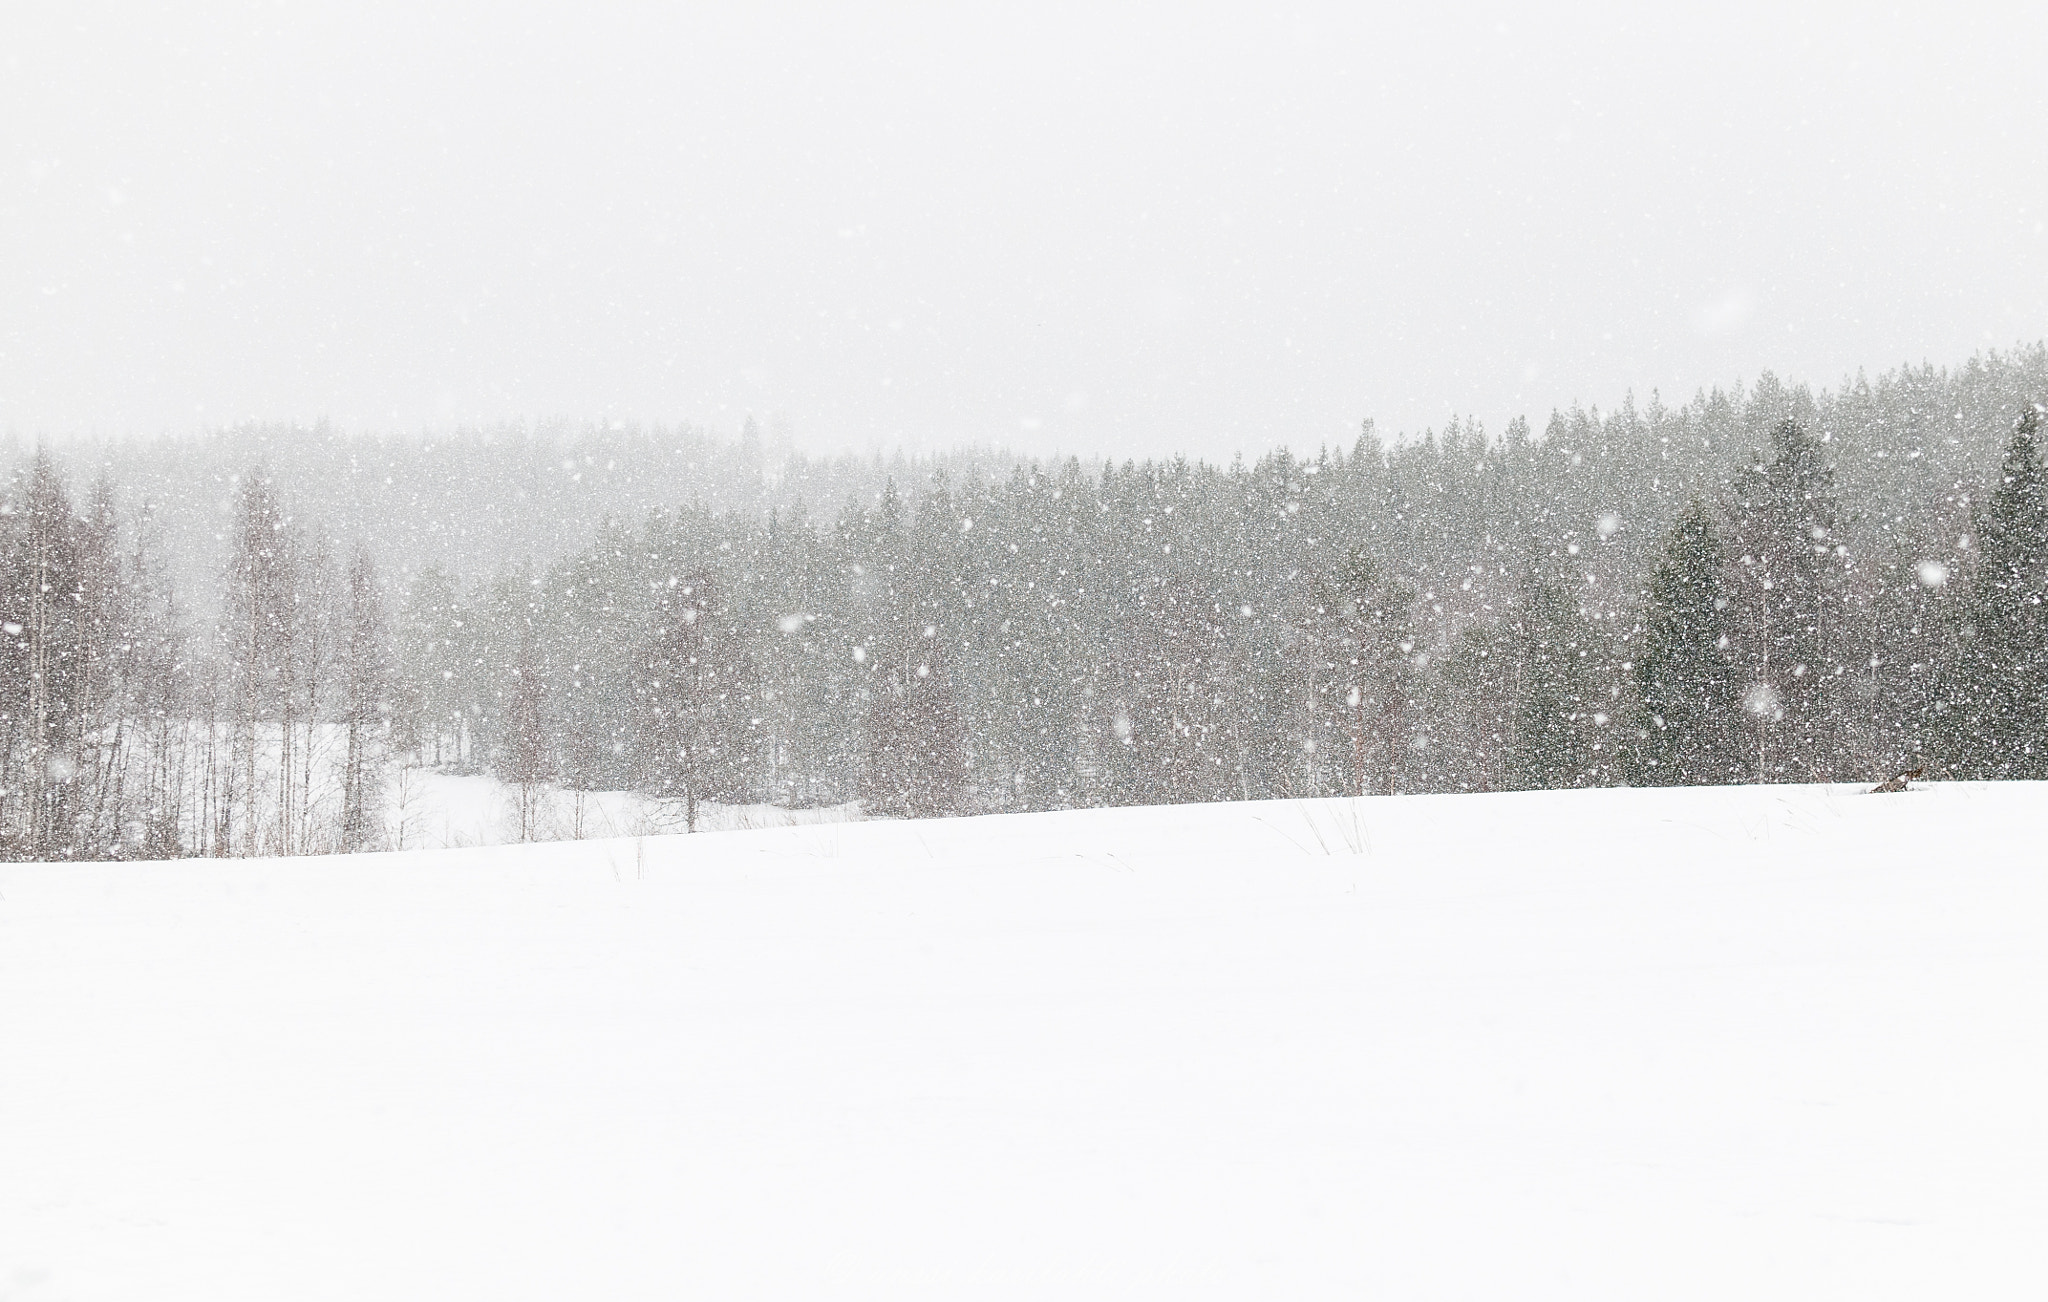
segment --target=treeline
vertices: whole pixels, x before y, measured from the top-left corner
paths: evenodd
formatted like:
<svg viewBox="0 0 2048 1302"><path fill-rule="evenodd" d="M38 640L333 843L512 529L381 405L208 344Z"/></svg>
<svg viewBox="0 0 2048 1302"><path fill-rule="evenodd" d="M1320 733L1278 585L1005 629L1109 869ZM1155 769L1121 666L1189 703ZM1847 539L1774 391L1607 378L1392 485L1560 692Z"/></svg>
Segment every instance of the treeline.
<svg viewBox="0 0 2048 1302"><path fill-rule="evenodd" d="M411 764L496 774L516 793L523 834L534 835L542 791L632 789L677 801L836 803L901 815L1334 794L1881 778L1915 767L1943 777L2048 777L2048 514L2037 443L2048 361L2039 350L1947 372L1905 371L1819 395L1765 381L1744 394L1554 417L1540 437L1519 420L1497 437L1467 423L1383 447L1368 428L1353 447L1238 464L1025 465L957 478L941 466L853 491L822 521L797 498L755 509L680 503L596 525L587 544L474 576L316 527L274 468L237 477L212 593L181 597L148 508L124 518L117 483L102 476L77 506L54 460L38 456L15 478L7 516L8 692L0 823L10 853L36 857L314 852L386 845L396 778Z"/></svg>
<svg viewBox="0 0 2048 1302"><path fill-rule="evenodd" d="M656 511L691 502L715 511L762 515L798 501L838 502L850 494L871 501L890 478L909 484L942 467L958 480L1005 474L1016 459L997 451L957 450L937 457L806 455L791 450L788 435L748 419L733 437L693 427L549 424L483 428L438 436L380 436L317 426L248 425L197 437L115 438L65 445L62 457L82 482L101 469L116 475L129 509L148 504L154 537L172 575L208 616L215 601L235 513L237 484L257 465L288 490L295 514L334 538L373 538L392 565L418 570L434 564L468 580L490 574L509 556L549 562L591 543L603 519L639 520ZM17 449L14 460L25 464L28 450Z"/></svg>
<svg viewBox="0 0 2048 1302"><path fill-rule="evenodd" d="M80 510L53 458L40 452L15 480L5 508L4 681L0 681L0 849L12 857L42 859L317 853L379 847L384 839L383 781L389 761L390 647L378 577L366 548L342 555L283 515L274 485L258 474L245 481L213 618L201 634L153 541L148 515L124 532L111 478L97 478Z"/></svg>

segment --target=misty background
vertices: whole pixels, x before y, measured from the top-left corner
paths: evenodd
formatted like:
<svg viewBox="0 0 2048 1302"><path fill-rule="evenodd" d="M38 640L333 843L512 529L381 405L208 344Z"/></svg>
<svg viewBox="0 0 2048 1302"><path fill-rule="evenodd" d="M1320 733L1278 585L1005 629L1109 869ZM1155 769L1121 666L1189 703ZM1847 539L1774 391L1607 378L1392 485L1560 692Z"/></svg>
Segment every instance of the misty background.
<svg viewBox="0 0 2048 1302"><path fill-rule="evenodd" d="M550 419L681 424L736 438L745 419L810 452L1001 445L1029 454L1204 456L1349 442L1367 416L1387 435L1468 417L1498 431L1512 416L1739 383L1766 372L1811 383L2037 342L2048 319L2048 170L2035 165L2048 114L2035 80L2048 20L2029 7L1541 12L1506 6L1424 16L1339 8L938 7L401 5L0 5L0 428L25 441L322 422L356 433L425 432Z"/></svg>

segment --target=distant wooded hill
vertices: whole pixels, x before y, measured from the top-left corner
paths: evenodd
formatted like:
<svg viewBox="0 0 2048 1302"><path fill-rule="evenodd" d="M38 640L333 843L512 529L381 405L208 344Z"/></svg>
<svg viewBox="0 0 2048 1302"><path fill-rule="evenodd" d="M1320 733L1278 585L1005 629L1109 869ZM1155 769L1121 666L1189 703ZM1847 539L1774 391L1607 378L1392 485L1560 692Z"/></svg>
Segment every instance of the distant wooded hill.
<svg viewBox="0 0 2048 1302"><path fill-rule="evenodd" d="M395 763L490 770L524 792L552 782L694 801L832 803L905 814L1369 792L1884 777L1920 764L1937 776L2048 776L2048 536L2034 406L2048 396L2048 350L2039 347L1950 369L1906 368L1820 392L1763 379L1744 390L1570 412L1492 432L1471 424L1242 463L1030 461L1001 454L808 460L677 431L603 429L382 441L327 431L237 431L202 440L113 442L22 460L5 514L4 845L23 856L284 852L378 845L374 797ZM340 758L313 763L314 737L342 737Z"/></svg>

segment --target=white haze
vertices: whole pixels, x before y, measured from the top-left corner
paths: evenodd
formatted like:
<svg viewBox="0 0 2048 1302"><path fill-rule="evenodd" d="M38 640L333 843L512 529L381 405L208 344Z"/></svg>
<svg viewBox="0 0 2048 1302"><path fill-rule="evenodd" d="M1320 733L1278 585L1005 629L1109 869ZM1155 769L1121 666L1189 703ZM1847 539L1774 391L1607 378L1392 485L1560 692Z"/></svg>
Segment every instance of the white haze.
<svg viewBox="0 0 2048 1302"><path fill-rule="evenodd" d="M813 448L1000 443L1031 451L1205 454L1349 439L1362 417L1411 431L1461 412L1487 421L1658 390L1672 400L1768 370L1820 383L1900 361L1948 363L2048 334L2048 170L2039 166L2048 105L2037 84L2048 25L2038 8L1642 12L1497 8L1440 18L1329 8L874 7L409 5L0 5L0 424L19 437L183 431L259 419L395 431L559 416L736 426L750 412Z"/></svg>

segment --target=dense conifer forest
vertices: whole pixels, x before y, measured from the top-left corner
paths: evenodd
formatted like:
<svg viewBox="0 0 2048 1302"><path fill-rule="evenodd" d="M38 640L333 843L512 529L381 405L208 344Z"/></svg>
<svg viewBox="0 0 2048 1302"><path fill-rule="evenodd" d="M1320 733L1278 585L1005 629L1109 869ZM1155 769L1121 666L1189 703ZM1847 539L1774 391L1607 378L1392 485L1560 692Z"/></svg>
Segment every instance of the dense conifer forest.
<svg viewBox="0 0 2048 1302"><path fill-rule="evenodd" d="M697 802L862 803L870 813L907 816L1290 796L1885 778L1913 768L1952 778L2048 778L2048 503L2039 450L2048 353L2041 346L1948 369L1906 368L1818 392L1764 378L1742 391L1569 412L1491 432L1469 422L1383 441L1368 423L1353 444L1236 463L1032 461L999 453L806 459L750 427L735 443L686 429L480 431L425 441L253 428L200 438L15 448L4 509L4 739L0 739L0 847L27 859L287 854L382 848L392 791L420 766L494 775L514 790L639 790L693 814Z"/></svg>

